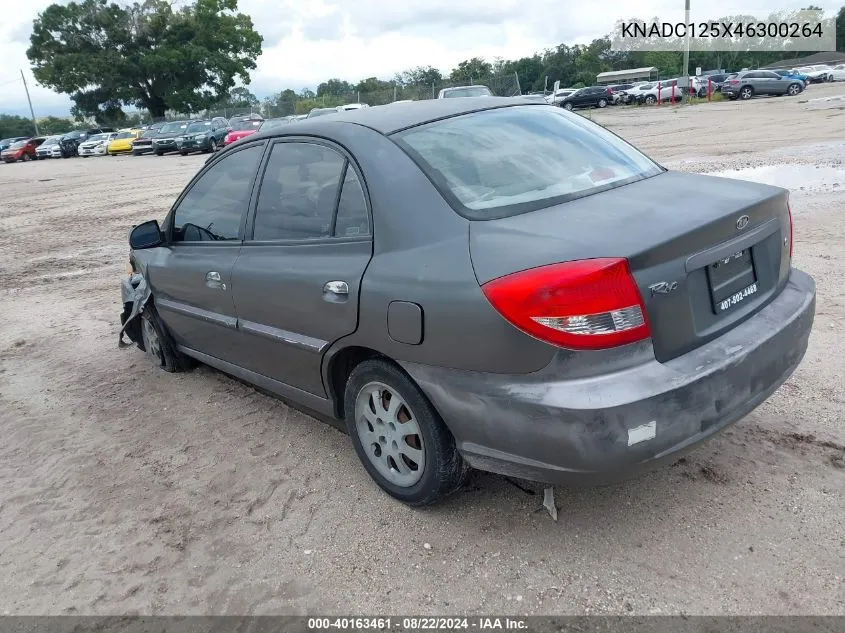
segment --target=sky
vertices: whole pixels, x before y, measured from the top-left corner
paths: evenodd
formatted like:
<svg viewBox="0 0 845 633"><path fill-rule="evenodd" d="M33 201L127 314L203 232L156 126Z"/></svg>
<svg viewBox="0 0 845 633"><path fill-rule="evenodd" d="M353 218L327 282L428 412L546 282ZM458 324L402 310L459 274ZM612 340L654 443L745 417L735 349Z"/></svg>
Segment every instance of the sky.
<svg viewBox="0 0 845 633"><path fill-rule="evenodd" d="M683 0L591 0L587 2L565 2L561 0L239 0L239 10L252 16L256 30L264 36L263 51L248 89L260 98L286 88L316 88L318 83L334 76L352 82L374 76L389 80L397 72L420 65L433 65L446 74L461 61L476 56L511 59L529 55L557 45L587 43L610 32L616 20L634 18L648 20L655 16L667 21L683 20ZM36 116L67 115L71 104L69 98L37 85L30 71L26 56L33 19L55 0L2 0L3 17L0 32L0 113L29 115L20 69L24 71ZM790 10L807 6L809 0L742 0L691 0L691 20L696 21L741 14L765 17L774 10ZM833 16L844 0L812 0Z"/></svg>

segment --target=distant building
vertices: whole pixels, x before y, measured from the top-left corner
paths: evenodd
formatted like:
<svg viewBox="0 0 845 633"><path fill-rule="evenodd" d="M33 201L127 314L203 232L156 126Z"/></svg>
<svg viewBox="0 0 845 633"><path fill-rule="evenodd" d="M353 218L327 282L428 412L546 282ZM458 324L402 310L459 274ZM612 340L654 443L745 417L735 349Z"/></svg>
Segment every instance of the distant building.
<svg viewBox="0 0 845 633"><path fill-rule="evenodd" d="M599 73L596 78L597 85L607 85L621 83L628 83L638 81L652 81L658 79L658 69L655 67L640 68Z"/></svg>

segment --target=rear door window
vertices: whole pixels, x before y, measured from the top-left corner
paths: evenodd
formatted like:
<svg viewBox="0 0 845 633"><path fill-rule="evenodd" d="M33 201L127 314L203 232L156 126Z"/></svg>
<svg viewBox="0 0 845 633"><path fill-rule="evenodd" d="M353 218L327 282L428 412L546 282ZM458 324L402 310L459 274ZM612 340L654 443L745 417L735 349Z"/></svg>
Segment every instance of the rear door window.
<svg viewBox="0 0 845 633"><path fill-rule="evenodd" d="M538 105L498 108L441 120L394 134L392 138L414 159L456 211L472 219L500 218L549 206L653 176L664 171L660 166L612 133L580 116L567 113L559 108Z"/></svg>

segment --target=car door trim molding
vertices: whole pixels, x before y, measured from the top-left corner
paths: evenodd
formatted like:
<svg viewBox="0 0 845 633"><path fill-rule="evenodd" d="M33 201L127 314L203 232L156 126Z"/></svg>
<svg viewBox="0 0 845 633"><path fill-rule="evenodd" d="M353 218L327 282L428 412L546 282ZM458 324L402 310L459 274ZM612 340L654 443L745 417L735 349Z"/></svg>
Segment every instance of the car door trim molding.
<svg viewBox="0 0 845 633"><path fill-rule="evenodd" d="M237 329L237 319L179 302L157 298L155 304L157 308L172 312L231 329Z"/></svg>
<svg viewBox="0 0 845 633"><path fill-rule="evenodd" d="M264 337L274 341L286 344L314 353L321 353L325 350L329 343L326 341L290 331L261 324L249 321L238 319L237 324L239 329L246 333Z"/></svg>
<svg viewBox="0 0 845 633"><path fill-rule="evenodd" d="M181 345L177 345L177 350L208 365L226 373L241 379L277 395L291 400L324 415L335 417L334 404L328 399L303 390L234 364Z"/></svg>

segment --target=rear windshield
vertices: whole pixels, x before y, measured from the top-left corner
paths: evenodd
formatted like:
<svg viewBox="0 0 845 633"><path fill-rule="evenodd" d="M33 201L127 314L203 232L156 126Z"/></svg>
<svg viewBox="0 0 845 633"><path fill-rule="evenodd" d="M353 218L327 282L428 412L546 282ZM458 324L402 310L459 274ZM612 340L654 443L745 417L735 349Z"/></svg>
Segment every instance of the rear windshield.
<svg viewBox="0 0 845 633"><path fill-rule="evenodd" d="M498 108L438 121L398 133L393 138L413 157L455 209L467 217L478 219L500 218L549 206L653 176L664 171L660 166L610 132L576 114L566 112L559 108L538 105Z"/></svg>

